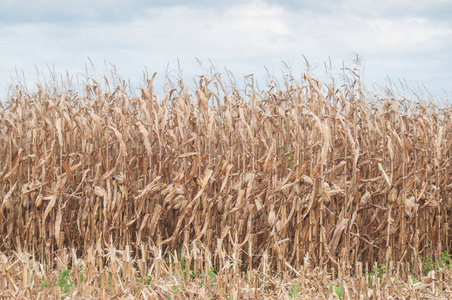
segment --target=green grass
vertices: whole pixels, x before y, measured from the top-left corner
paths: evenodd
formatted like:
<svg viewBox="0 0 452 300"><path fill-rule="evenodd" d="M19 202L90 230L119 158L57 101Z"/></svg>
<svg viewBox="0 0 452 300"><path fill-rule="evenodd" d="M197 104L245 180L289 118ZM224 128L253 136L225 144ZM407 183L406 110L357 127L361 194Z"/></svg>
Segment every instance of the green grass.
<svg viewBox="0 0 452 300"><path fill-rule="evenodd" d="M431 270L437 270L440 268L451 269L452 267L452 255L445 251L441 253L441 258L435 262L430 258L426 257L423 263L423 275L427 277Z"/></svg>
<svg viewBox="0 0 452 300"><path fill-rule="evenodd" d="M173 283L172 290L176 293L178 293L182 291L182 286L174 284Z"/></svg>
<svg viewBox="0 0 452 300"><path fill-rule="evenodd" d="M199 282L200 287L203 287L205 284L210 283L210 287L213 288L216 286L216 277L217 275L215 267L213 265L207 272L203 272L199 275L192 269L193 265L193 261L189 269L186 263L186 261L182 260L182 249L183 245L180 245L176 250L176 255L171 256L169 259L165 259L167 264L173 263L177 261L181 264L181 268L184 280L190 279L201 278L206 278ZM175 293L182 291L182 286L174 285L172 288ZM146 282L148 286L153 277L148 276ZM173 275L176 279L178 277L173 270ZM168 299L171 299L171 296L168 296ZM141 283L141 278L139 282Z"/></svg>
<svg viewBox="0 0 452 300"><path fill-rule="evenodd" d="M83 275L86 274L87 270L87 267L85 266L81 266L80 271L80 276L79 280L80 278L80 283L83 283Z"/></svg>
<svg viewBox="0 0 452 300"><path fill-rule="evenodd" d="M288 294L290 298L293 298L297 296L299 292L299 285L297 284L298 285L294 285L291 290L288 291Z"/></svg>
<svg viewBox="0 0 452 300"><path fill-rule="evenodd" d="M342 285L338 285L340 286L337 286L334 290L341 300L342 298L343 300L344 292L344 287ZM332 284L329 284L330 291L333 292L333 288Z"/></svg>
<svg viewBox="0 0 452 300"><path fill-rule="evenodd" d="M212 267L208 270L207 275L206 272L202 272L200 275L201 278L208 276L209 277L209 281L211 284L211 288L215 287L216 282L216 278L217 274L216 275L215 267ZM204 280L200 282L200 287L202 287L204 285L205 281L206 280Z"/></svg>
<svg viewBox="0 0 452 300"><path fill-rule="evenodd" d="M368 284L371 289L373 286L372 277L374 276L379 279L382 280L383 276L386 272L386 265L381 265L379 266L373 266L373 272L368 274L364 274L368 277Z"/></svg>
<svg viewBox="0 0 452 300"><path fill-rule="evenodd" d="M70 288L75 286L71 280L70 275L70 270L67 270L63 268L61 268L61 272L58 276L58 284L57 282L56 286L60 287L62 293L66 294L70 292Z"/></svg>
<svg viewBox="0 0 452 300"><path fill-rule="evenodd" d="M277 152L278 156L280 155L284 155L287 153L286 150L287 149L290 147L291 143L290 139L287 144L288 145L284 144L282 147L278 148ZM289 150L288 152L290 159L293 159L294 152L292 151L294 150ZM292 161L290 161L288 162L288 166L291 170L292 169L294 165ZM283 159L284 163L286 163L286 158Z"/></svg>
<svg viewBox="0 0 452 300"><path fill-rule="evenodd" d="M47 288L48 286L48 281L45 279L44 278L41 282L41 289Z"/></svg>

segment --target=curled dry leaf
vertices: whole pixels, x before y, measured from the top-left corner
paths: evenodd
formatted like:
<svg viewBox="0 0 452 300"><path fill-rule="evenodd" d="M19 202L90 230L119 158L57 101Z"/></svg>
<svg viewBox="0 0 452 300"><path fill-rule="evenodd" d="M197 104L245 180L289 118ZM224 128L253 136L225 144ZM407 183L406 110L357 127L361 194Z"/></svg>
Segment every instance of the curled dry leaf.
<svg viewBox="0 0 452 300"><path fill-rule="evenodd" d="M12 195L16 188L18 183L16 182L11 188L5 196L3 197L2 208L4 208L8 210L10 210L12 207L13 200L12 199Z"/></svg>
<svg viewBox="0 0 452 300"><path fill-rule="evenodd" d="M153 187L150 190L149 189L150 193L154 193L160 191L162 191L163 194L163 190L168 187L168 185L164 183L162 184L158 184ZM169 193L169 191L165 191L166 194L162 195L165 196ZM172 188L171 186L170 189Z"/></svg>
<svg viewBox="0 0 452 300"><path fill-rule="evenodd" d="M322 191L322 195L321 199L326 203L329 203L331 201L331 197L329 192L324 190Z"/></svg>
<svg viewBox="0 0 452 300"><path fill-rule="evenodd" d="M271 226L273 226L275 224L276 218L276 214L274 210L272 208L268 216L268 221Z"/></svg>
<svg viewBox="0 0 452 300"><path fill-rule="evenodd" d="M217 210L220 212L222 212L223 208L223 198L222 196L218 196L216 204Z"/></svg>
<svg viewBox="0 0 452 300"><path fill-rule="evenodd" d="M409 216L411 217L414 212L415 214L417 210L417 206L418 206L415 202L415 198L416 197L412 196L408 198L405 198L404 205L405 213Z"/></svg>
<svg viewBox="0 0 452 300"><path fill-rule="evenodd" d="M306 175L302 175L300 181L303 184L309 186L313 186L313 181L310 177Z"/></svg>
<svg viewBox="0 0 452 300"><path fill-rule="evenodd" d="M106 194L106 193L105 189L99 186L95 186L94 189L94 194L99 197L103 198Z"/></svg>
<svg viewBox="0 0 452 300"><path fill-rule="evenodd" d="M445 202L445 208L448 210L452 210L452 197L448 197L444 202Z"/></svg>
<svg viewBox="0 0 452 300"><path fill-rule="evenodd" d="M8 259L6 255L2 252L0 252L0 264L4 266L5 266L4 268L6 268L6 266L7 262L8 264Z"/></svg>
<svg viewBox="0 0 452 300"><path fill-rule="evenodd" d="M164 184L159 186L156 188L156 191L162 188L164 189L160 191L162 196L166 196L174 189L175 185L174 184L170 184L168 185Z"/></svg>
<svg viewBox="0 0 452 300"><path fill-rule="evenodd" d="M262 209L263 205L260 197L258 197L254 199L257 211L260 211Z"/></svg>
<svg viewBox="0 0 452 300"><path fill-rule="evenodd" d="M371 193L367 190L364 194L360 199L359 203L362 205L366 205L369 201L371 197Z"/></svg>
<svg viewBox="0 0 452 300"><path fill-rule="evenodd" d="M180 209L186 201L186 198L182 195L178 195L173 201L173 209L176 210Z"/></svg>
<svg viewBox="0 0 452 300"><path fill-rule="evenodd" d="M174 191L176 195L183 195L185 194L185 190L183 186L180 186L174 189L176 190Z"/></svg>
<svg viewBox="0 0 452 300"><path fill-rule="evenodd" d="M277 221L275 226L277 231L279 231L281 228L281 220L279 220Z"/></svg>
<svg viewBox="0 0 452 300"><path fill-rule="evenodd" d="M124 179L125 177L121 172L120 174L113 176L113 180L115 180L118 184L122 184L124 183Z"/></svg>

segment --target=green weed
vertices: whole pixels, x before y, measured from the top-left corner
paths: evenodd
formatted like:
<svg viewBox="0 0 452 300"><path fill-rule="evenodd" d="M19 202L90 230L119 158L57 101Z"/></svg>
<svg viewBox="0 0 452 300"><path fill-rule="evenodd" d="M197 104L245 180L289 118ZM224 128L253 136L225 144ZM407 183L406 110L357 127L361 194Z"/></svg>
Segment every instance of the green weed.
<svg viewBox="0 0 452 300"><path fill-rule="evenodd" d="M211 282L211 287L214 287L216 283L216 279L217 273L216 275L215 267L211 267L206 274L206 272L202 272L200 275L200 277L205 277L207 275L209 278L210 284ZM203 281L200 282L200 287L202 287L203 286L205 282Z"/></svg>
<svg viewBox="0 0 452 300"><path fill-rule="evenodd" d="M341 300L342 298L343 300L344 293L344 289L342 285L337 286L334 290ZM332 293L333 291L333 285L331 284L329 284L329 288Z"/></svg>
<svg viewBox="0 0 452 300"><path fill-rule="evenodd" d="M70 270L67 270L63 268L61 268L61 272L58 276L58 282L56 286L60 287L62 293L66 294L70 292L70 288L75 286L71 280L70 275Z"/></svg>
<svg viewBox="0 0 452 300"><path fill-rule="evenodd" d="M430 271L439 269L440 268L451 269L452 267L452 255L445 251L441 253L441 258L435 262L433 262L431 258L427 257L425 259L423 263L423 275L427 277L430 272Z"/></svg>
<svg viewBox="0 0 452 300"><path fill-rule="evenodd" d="M297 284L298 285L294 285L291 290L288 291L288 294L290 298L296 297L298 295L299 289L299 285Z"/></svg>
<svg viewBox="0 0 452 300"><path fill-rule="evenodd" d="M373 286L372 277L375 276L375 277L380 279L380 281L383 277L383 274L386 273L386 267L385 265L382 265L378 266L373 266L373 272L365 275L368 276L368 284L371 289Z"/></svg>
<svg viewBox="0 0 452 300"><path fill-rule="evenodd" d="M41 288L43 289L48 287L48 283L46 279L43 279L41 282Z"/></svg>

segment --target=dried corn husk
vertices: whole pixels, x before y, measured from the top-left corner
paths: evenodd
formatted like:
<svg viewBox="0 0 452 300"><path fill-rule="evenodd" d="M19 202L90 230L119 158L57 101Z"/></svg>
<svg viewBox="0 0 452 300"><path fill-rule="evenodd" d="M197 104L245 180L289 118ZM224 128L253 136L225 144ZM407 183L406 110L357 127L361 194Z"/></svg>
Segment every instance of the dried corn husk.
<svg viewBox="0 0 452 300"><path fill-rule="evenodd" d="M396 201L398 192L396 191L398 190L394 188L396 187L391 187L391 188L388 194L387 198L389 203L392 204Z"/></svg>

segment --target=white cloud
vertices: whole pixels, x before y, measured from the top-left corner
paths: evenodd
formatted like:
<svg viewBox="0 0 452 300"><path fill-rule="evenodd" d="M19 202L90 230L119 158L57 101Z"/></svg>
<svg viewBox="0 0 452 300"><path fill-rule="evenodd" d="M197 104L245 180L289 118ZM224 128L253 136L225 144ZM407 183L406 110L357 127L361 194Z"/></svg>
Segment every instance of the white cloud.
<svg viewBox="0 0 452 300"><path fill-rule="evenodd" d="M383 83L387 75L394 79L404 76L410 83L422 82L434 92L440 93L443 88L452 93L450 85L452 61L452 20L442 17L448 1L439 4L423 1L413 4L401 2L391 6L392 1L386 0L376 5L368 1L321 2L299 1L290 1L273 4L262 1L236 1L228 5L215 5L208 1L196 1L186 5L167 6L163 0L152 6L145 1L134 1L135 9L125 1L104 1L92 5L87 0L72 5L70 9L53 9L48 1L42 10L37 3L32 5L38 10L33 17L27 10L17 17L17 22L0 22L0 56L6 58L0 61L0 88L4 87L16 68L24 71L29 81L35 80L35 65L40 69L46 69L46 64L54 66L58 72L83 72L88 56L103 71L104 60L115 64L123 76L130 77L137 85L145 66L151 74L156 71L163 75L167 62L171 63L170 68L175 68L179 57L187 81L191 81L191 75L201 73L195 57L205 62L209 59L222 70L223 66L231 70L238 79L243 74L255 73L257 78L262 78L265 73L264 64L279 74L282 61L294 61L295 70L301 74L303 67L302 53L306 55L311 62L320 64L331 56L333 64L338 67L355 52L361 54L366 62L367 81ZM9 1L9 11L0 13L0 17L14 19L15 10L14 1ZM5 93L3 88L0 92L0 100Z"/></svg>
<svg viewBox="0 0 452 300"><path fill-rule="evenodd" d="M408 18L406 19L393 20L377 19L367 21L372 37L375 43L369 50L370 53L379 53L376 51L382 51L389 55L394 54L403 54L426 53L439 50L443 44L442 38L452 38L452 29L435 23L425 19L415 18Z"/></svg>

